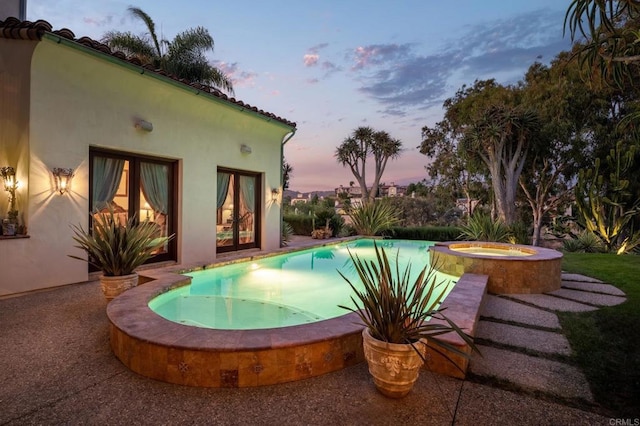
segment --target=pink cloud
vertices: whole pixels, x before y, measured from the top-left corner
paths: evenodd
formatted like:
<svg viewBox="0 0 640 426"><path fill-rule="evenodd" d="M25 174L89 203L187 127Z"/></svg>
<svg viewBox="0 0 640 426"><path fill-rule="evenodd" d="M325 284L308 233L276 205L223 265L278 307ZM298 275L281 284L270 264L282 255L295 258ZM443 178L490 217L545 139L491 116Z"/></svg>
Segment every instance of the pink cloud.
<svg viewBox="0 0 640 426"><path fill-rule="evenodd" d="M219 61L214 61L214 65L227 75L231 79L233 83L234 87L253 87L255 84L255 78L257 77L257 73L253 72L245 71L240 70L236 62L232 63L221 62Z"/></svg>
<svg viewBox="0 0 640 426"><path fill-rule="evenodd" d="M305 54L303 58L303 59L305 66L309 67L317 65L317 64L319 60L319 55L317 54Z"/></svg>
<svg viewBox="0 0 640 426"><path fill-rule="evenodd" d="M370 63L372 58L376 56L378 49L374 46L363 47L361 46L356 48L354 54L355 58L355 62L354 69L360 69L365 67Z"/></svg>

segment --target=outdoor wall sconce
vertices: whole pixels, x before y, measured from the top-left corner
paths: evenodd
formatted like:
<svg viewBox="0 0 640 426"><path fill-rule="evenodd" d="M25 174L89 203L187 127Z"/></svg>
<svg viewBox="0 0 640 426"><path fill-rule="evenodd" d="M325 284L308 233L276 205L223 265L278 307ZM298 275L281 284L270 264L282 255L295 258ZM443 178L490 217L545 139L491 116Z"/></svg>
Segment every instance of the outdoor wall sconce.
<svg viewBox="0 0 640 426"><path fill-rule="evenodd" d="M9 166L5 167L0 167L0 175L4 182L4 188L9 194L9 210L8 214L11 219L16 220L18 213L15 208L16 196L16 191L18 187L19 183L16 179L16 173L14 168Z"/></svg>
<svg viewBox="0 0 640 426"><path fill-rule="evenodd" d="M151 122L144 120L140 119L135 122L135 128L139 130L142 130L147 132L151 132L153 129L153 125Z"/></svg>
<svg viewBox="0 0 640 426"><path fill-rule="evenodd" d="M7 166L0 168L0 174L4 182L4 189L9 192L17 188L17 183L15 173L15 168Z"/></svg>
<svg viewBox="0 0 640 426"><path fill-rule="evenodd" d="M74 170L71 168L53 168L52 171L55 180L56 190L62 195L68 191L71 185L72 178L74 177Z"/></svg>
<svg viewBox="0 0 640 426"><path fill-rule="evenodd" d="M278 188L273 188L271 191L272 202L273 200L274 202L278 200L278 196L280 192Z"/></svg>
<svg viewBox="0 0 640 426"><path fill-rule="evenodd" d="M245 144L242 144L240 147L240 149L241 153L246 154L251 154L252 152L252 151L251 147Z"/></svg>

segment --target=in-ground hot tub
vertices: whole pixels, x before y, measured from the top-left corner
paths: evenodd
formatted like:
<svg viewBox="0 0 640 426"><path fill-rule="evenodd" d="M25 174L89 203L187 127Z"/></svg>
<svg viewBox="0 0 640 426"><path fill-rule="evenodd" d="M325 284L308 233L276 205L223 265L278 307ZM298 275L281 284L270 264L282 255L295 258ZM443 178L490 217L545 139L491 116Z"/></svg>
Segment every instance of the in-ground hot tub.
<svg viewBox="0 0 640 426"><path fill-rule="evenodd" d="M491 242L474 242L439 242L430 248L430 261L439 271L456 276L460 276L464 273L475 273L489 276L487 290L491 293L501 294L536 293L544 293L559 289L561 285L561 271L562 253L555 250L531 246Z"/></svg>

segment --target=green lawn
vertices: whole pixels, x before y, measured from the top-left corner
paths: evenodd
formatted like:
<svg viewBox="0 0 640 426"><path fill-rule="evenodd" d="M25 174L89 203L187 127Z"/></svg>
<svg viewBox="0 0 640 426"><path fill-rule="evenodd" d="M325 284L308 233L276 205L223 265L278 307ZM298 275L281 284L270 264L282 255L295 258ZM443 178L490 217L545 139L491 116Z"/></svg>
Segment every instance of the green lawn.
<svg viewBox="0 0 640 426"><path fill-rule="evenodd" d="M563 271L578 273L596 278L616 286L625 292L628 298L626 302L618 306L602 308L593 312L581 313L560 313L559 319L574 352L573 359L586 375L597 403L613 416L621 418L638 418L640 414L640 256L628 255L565 253L563 264Z"/></svg>

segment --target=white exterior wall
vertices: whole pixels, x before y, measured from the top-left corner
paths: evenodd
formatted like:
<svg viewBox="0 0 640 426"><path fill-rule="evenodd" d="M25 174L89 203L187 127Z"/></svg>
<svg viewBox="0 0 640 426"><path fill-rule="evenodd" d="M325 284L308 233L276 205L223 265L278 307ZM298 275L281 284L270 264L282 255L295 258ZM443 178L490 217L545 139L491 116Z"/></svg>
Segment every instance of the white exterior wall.
<svg viewBox="0 0 640 426"><path fill-rule="evenodd" d="M29 140L30 160L27 193L20 193L23 201L17 208L24 212L30 238L0 241L7 248L0 259L0 295L15 293L88 280L87 264L70 258L68 254L83 255L74 246L70 224L88 225L89 169L89 146L100 147L179 160L178 227L178 261L183 264L209 263L216 257L216 175L218 166L262 173L262 195L264 202L261 221L261 249L278 249L280 241L280 202L271 201L271 188L280 188L280 160L282 139L292 130L283 124L195 94L157 79L76 49L46 39L37 44L32 60ZM61 196L55 192L50 170L54 167L75 168L71 192ZM154 130L150 133L133 128L137 117L152 122ZM252 154L241 154L240 144L248 144L252 149ZM28 209L23 208L28 197Z"/></svg>

